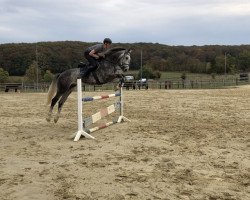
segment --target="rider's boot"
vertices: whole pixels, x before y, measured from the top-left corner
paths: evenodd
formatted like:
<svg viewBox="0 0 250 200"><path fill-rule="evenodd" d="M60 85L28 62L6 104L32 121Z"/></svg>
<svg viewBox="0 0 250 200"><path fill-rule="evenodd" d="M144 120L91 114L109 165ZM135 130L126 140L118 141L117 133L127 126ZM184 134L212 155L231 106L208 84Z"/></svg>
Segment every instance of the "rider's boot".
<svg viewBox="0 0 250 200"><path fill-rule="evenodd" d="M99 67L99 63L95 63L97 64L95 66L89 65L88 64L85 68L81 68L80 71L81 77L85 77L89 76L90 73L94 71Z"/></svg>

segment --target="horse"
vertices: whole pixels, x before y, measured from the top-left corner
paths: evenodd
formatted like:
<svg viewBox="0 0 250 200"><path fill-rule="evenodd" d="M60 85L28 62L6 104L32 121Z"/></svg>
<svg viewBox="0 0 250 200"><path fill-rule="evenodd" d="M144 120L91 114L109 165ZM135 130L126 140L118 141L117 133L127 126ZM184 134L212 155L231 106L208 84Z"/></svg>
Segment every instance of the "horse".
<svg viewBox="0 0 250 200"><path fill-rule="evenodd" d="M131 53L131 49L126 49L117 47L107 50L104 54L104 58L98 61L98 68L94 71L89 73L83 77L83 71L87 69L88 64L82 64L81 67L69 69L59 74L55 75L49 88L47 99L47 105L51 104L50 105L49 111L46 119L49 123L51 121L53 109L56 103L58 102L58 110L56 115L54 119L55 124L59 119L60 115L63 105L71 93L77 85L77 79L80 78L82 79L82 82L91 85L101 85L112 81L118 78L122 79L124 77L123 73L129 70L129 66L131 59L130 55Z"/></svg>

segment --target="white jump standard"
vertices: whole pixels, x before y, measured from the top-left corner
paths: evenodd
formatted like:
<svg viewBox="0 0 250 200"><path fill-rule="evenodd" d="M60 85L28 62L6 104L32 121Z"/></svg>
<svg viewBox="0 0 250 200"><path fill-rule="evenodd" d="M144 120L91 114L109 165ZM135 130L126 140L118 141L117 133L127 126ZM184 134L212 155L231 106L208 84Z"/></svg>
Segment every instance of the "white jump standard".
<svg viewBox="0 0 250 200"><path fill-rule="evenodd" d="M78 112L78 130L74 138L74 141L78 141L82 135L86 137L87 138L94 139L94 138L90 133L107 127L111 125L116 123L120 123L123 121L130 121L130 120L123 116L123 96L122 87L120 87L120 93L98 96L91 97L87 97L83 98L82 95L82 84L81 79L77 79L77 92ZM102 109L98 112L83 120L83 102L99 100L113 97L117 97L119 96L120 97L119 101L117 104L113 104L109 106L106 108ZM103 124L99 126L88 129L87 130L87 126L94 123L108 115L114 112L119 109L119 116L117 122L116 120Z"/></svg>

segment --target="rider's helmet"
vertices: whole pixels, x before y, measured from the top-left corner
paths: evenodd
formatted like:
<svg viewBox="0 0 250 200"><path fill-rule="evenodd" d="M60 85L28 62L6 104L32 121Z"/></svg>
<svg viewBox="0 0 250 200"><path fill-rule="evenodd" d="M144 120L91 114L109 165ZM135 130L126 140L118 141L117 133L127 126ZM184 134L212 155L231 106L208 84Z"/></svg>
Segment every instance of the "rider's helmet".
<svg viewBox="0 0 250 200"><path fill-rule="evenodd" d="M112 44L112 40L109 38L105 38L103 41L104 45L105 43Z"/></svg>

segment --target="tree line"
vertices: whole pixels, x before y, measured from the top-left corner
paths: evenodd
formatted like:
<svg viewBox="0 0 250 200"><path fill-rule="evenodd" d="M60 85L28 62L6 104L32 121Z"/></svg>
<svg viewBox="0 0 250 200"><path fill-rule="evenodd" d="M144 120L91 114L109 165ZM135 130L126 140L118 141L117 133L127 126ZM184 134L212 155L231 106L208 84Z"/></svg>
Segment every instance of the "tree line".
<svg viewBox="0 0 250 200"><path fill-rule="evenodd" d="M235 74L234 73L250 71L250 45L240 45L228 46L216 45L194 46L172 46L155 43L117 43L112 46L119 46L133 49L131 65L131 70L139 70L142 64L143 68L144 68L159 72L164 71L182 71L196 73L214 73L218 74L227 73ZM1 44L0 47L0 68L9 73L9 75L21 76L25 75L27 70L36 62L39 67L39 72L43 77L46 72L59 73L67 69L77 67L80 61L85 61L83 54L84 48L97 43L89 43L77 41L64 41L60 42L48 42Z"/></svg>

